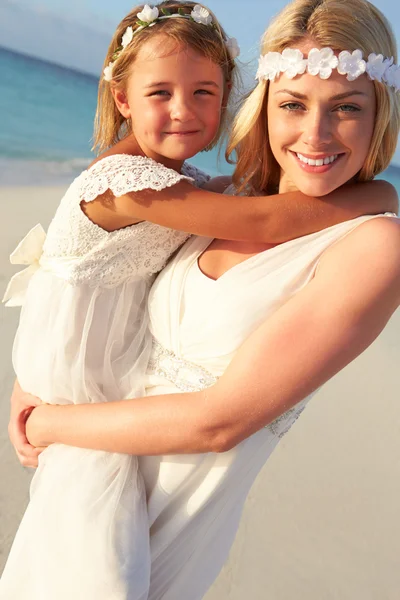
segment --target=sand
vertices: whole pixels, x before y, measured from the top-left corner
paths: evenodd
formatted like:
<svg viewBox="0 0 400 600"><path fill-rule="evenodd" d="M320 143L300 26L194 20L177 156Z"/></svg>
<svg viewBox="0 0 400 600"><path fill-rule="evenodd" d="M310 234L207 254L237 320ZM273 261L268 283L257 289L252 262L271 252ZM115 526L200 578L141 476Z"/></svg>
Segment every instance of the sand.
<svg viewBox="0 0 400 600"><path fill-rule="evenodd" d="M400 517L400 407L399 403L400 315L398 310L383 333L367 351L332 380L317 394L294 427L282 441L260 475L248 498L240 529L228 562L216 583L206 596L207 600L398 600L400 596ZM27 500L31 471L20 466L8 441L7 430L10 394L14 378L10 354L19 311L0 306L0 573ZM0 243L0 295L15 268L8 264L8 256L29 228L39 222L47 226L64 190L54 188L2 188L0 192L2 221Z"/></svg>

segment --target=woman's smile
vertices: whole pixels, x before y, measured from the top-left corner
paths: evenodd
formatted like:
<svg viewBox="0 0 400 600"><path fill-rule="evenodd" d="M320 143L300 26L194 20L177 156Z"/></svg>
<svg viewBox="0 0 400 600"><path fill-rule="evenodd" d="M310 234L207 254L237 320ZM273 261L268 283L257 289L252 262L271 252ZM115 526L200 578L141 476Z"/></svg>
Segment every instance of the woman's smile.
<svg viewBox="0 0 400 600"><path fill-rule="evenodd" d="M299 167L308 173L313 173L320 174L325 173L335 168L337 165L341 163L341 159L345 157L345 153L338 153L311 155L302 154L302 153L289 150L288 152L293 156Z"/></svg>

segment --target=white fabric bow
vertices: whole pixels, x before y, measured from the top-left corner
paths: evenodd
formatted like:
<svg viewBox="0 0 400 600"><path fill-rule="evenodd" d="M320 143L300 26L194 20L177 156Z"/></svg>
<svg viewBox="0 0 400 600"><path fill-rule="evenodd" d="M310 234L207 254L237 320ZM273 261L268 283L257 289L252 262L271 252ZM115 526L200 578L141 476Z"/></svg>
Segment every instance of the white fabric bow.
<svg viewBox="0 0 400 600"><path fill-rule="evenodd" d="M14 275L9 282L2 301L7 307L22 306L24 301L29 282L32 276L39 268L39 262L43 251L43 247L46 237L46 233L41 225L39 223L29 231L10 256L10 260L11 264L22 265L28 265L28 267Z"/></svg>

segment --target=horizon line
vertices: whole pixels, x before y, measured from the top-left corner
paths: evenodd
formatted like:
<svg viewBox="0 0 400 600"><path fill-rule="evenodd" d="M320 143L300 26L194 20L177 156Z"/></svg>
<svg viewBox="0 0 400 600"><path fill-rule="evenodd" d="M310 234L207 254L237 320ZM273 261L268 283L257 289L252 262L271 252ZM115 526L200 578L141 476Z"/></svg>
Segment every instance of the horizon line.
<svg viewBox="0 0 400 600"><path fill-rule="evenodd" d="M52 61L38 56L9 47L0 44L0 51L4 51L25 58L41 63L53 66L63 70L70 71L76 74L94 79L98 82L101 74L97 75L91 72L81 70L75 67L66 65L61 63Z"/></svg>

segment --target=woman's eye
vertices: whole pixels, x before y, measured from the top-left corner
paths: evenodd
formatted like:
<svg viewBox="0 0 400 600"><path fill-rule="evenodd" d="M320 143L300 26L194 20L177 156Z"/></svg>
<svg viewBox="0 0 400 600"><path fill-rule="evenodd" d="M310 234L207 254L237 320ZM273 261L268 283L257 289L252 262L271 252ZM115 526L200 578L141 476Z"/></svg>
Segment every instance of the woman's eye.
<svg viewBox="0 0 400 600"><path fill-rule="evenodd" d="M360 111L360 108L356 106L348 104L346 104L338 106L336 110L337 110L340 112L356 112Z"/></svg>
<svg viewBox="0 0 400 600"><path fill-rule="evenodd" d="M302 107L303 106L298 103L294 102L291 102L281 105L281 108L285 109L289 111L295 111L301 109Z"/></svg>

